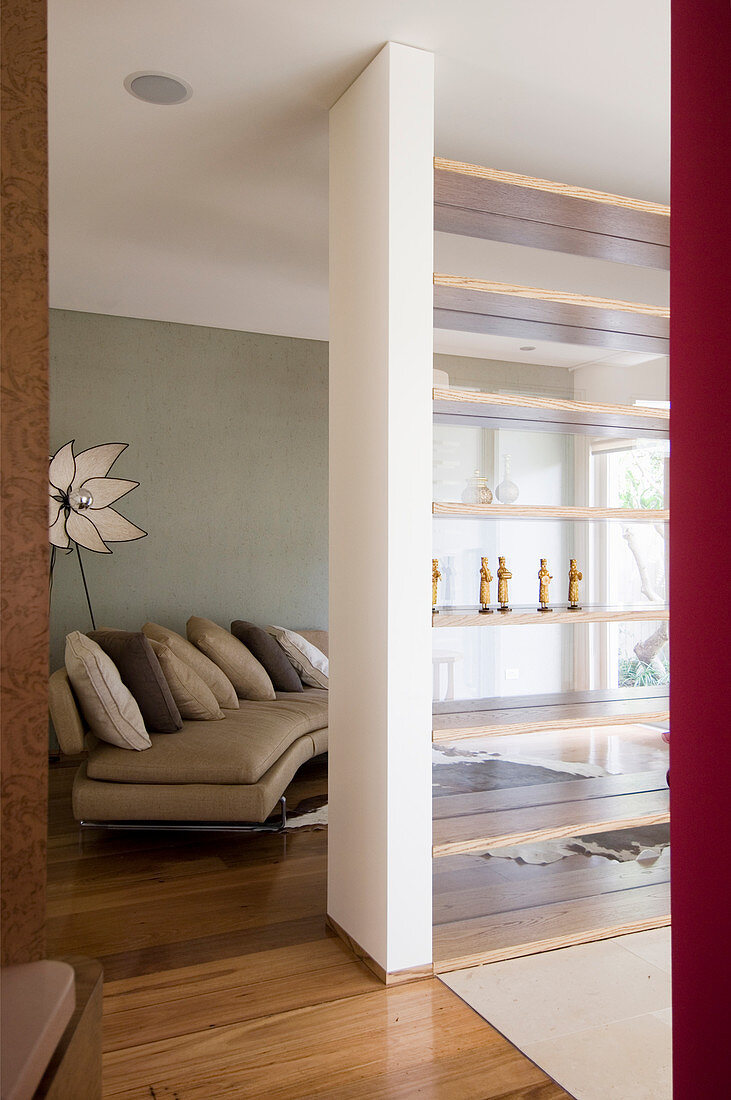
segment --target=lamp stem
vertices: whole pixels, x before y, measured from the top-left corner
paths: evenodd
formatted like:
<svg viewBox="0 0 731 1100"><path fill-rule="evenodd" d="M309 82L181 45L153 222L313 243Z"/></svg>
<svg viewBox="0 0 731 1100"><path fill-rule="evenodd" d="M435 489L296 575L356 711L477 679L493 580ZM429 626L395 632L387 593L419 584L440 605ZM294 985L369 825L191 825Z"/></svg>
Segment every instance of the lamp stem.
<svg viewBox="0 0 731 1100"><path fill-rule="evenodd" d="M51 550L49 576L49 611L50 611L53 583L54 570L56 554L56 549L55 545L52 545Z"/></svg>
<svg viewBox="0 0 731 1100"><path fill-rule="evenodd" d="M96 630L96 626L89 593L80 552L80 548L78 543L75 543L81 574L89 610L93 630Z"/></svg>

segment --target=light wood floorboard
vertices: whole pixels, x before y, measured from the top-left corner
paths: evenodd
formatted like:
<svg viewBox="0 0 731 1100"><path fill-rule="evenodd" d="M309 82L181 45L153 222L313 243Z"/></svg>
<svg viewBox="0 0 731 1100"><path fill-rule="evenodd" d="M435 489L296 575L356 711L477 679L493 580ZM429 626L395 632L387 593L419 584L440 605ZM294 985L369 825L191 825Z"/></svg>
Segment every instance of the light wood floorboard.
<svg viewBox="0 0 731 1100"><path fill-rule="evenodd" d="M667 790L655 790L644 793L528 807L439 819L433 823L433 854L437 856L531 843L535 841L561 838L610 831L614 829L660 824L669 821L669 794Z"/></svg>
<svg viewBox="0 0 731 1100"><path fill-rule="evenodd" d="M434 894L434 924L439 925L481 917L491 917L501 913L512 913L545 905L586 899L651 885L659 885L670 881L669 849L665 849L658 859L644 864L633 861L619 862L597 856L589 857L582 855L578 867L561 874L548 874L486 884L484 877L474 870L444 881L436 879Z"/></svg>
<svg viewBox="0 0 731 1100"><path fill-rule="evenodd" d="M664 772L612 775L519 787L469 793L460 793L435 797L432 804L433 820L453 818L475 814L542 806L590 801L599 798L662 790L666 790L667 786Z"/></svg>
<svg viewBox="0 0 731 1100"><path fill-rule="evenodd" d="M368 1098L450 1097L479 1100L558 1100L567 1094L435 978L387 989L325 926L326 876L326 830L308 830L248 836L86 833L82 844L69 810L73 767L51 769L51 838L48 874L48 949L50 956L78 953L99 957L105 969L104 1096L160 1100L212 1100L218 1097L305 1100L309 1097ZM287 794L290 807L326 791L325 765L316 761L304 768Z"/></svg>
<svg viewBox="0 0 731 1100"><path fill-rule="evenodd" d="M469 739L479 736L500 736L625 726L629 723L667 723L669 719L668 699L646 700L635 701L600 702L485 710L433 714L433 739L435 743Z"/></svg>
<svg viewBox="0 0 731 1100"><path fill-rule="evenodd" d="M435 969L440 972L521 956L662 926L670 923L670 897L669 884L655 884L609 894L523 909L490 917L479 917L437 926L434 933Z"/></svg>

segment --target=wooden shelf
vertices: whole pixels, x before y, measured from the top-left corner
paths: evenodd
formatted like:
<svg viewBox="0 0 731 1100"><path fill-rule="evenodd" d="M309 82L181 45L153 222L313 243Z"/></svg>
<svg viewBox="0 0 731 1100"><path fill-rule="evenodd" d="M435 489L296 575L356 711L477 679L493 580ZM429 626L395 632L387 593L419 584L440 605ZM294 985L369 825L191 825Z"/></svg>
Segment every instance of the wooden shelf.
<svg viewBox="0 0 731 1100"><path fill-rule="evenodd" d="M560 431L575 434L608 435L612 436L630 434L636 437L666 438L669 431L669 410L567 400L555 398L491 393L480 393L450 388L433 388L434 413L438 421L492 427L518 427L522 430Z"/></svg>
<svg viewBox="0 0 731 1100"><path fill-rule="evenodd" d="M653 622L669 620L668 607L646 604L639 606L615 607L596 605L585 605L581 610L569 611L565 605L556 605L553 611L545 613L539 611L532 605L515 605L510 612L502 613L496 610L491 614L481 614L478 609L441 609L432 616L432 627L439 628L478 626L552 625L571 623L646 621Z"/></svg>
<svg viewBox="0 0 731 1100"><path fill-rule="evenodd" d="M434 800L435 895L434 959L437 972L548 950L669 924L668 852L651 866L569 858L558 873L540 868L496 868L507 860L485 860L468 854L503 847L668 822L668 794L661 774L605 777L514 789L441 796ZM435 157L435 230L667 269L669 265L669 207ZM662 355L669 351L669 310L657 306L442 274L434 274L434 323L436 328L519 338L531 343L545 340ZM433 392L436 422L496 428L635 438L667 439L670 418L665 410L437 388ZM667 698L649 693L633 699L603 698L601 692L586 700L552 698L469 704L437 704L433 721L434 742L668 720ZM532 606L482 616L476 608L449 608L432 617L434 627L667 620L668 609L645 604L638 607L587 607L572 613L564 604L545 615ZM436 517L667 523L669 512L542 505L471 505L440 501L432 506Z"/></svg>
<svg viewBox="0 0 731 1100"><path fill-rule="evenodd" d="M615 892L521 909L506 913L437 925L434 930L434 971L438 973L528 955L670 925L670 893L669 882L629 888L621 886Z"/></svg>
<svg viewBox="0 0 731 1100"><path fill-rule="evenodd" d="M651 305L436 273L434 277L434 325L438 328L549 340L667 355L669 344L669 309Z"/></svg>
<svg viewBox="0 0 731 1100"><path fill-rule="evenodd" d="M568 506L481 504L467 504L459 502L432 502L432 512L434 516L447 517L497 519L521 519L591 521L604 521L665 523L669 521L669 511L656 509L632 509Z"/></svg>
<svg viewBox="0 0 731 1100"><path fill-rule="evenodd" d="M594 257L612 261L665 269L669 269L669 207L660 204L619 196L436 157L434 163L435 230Z"/></svg>
<svg viewBox="0 0 731 1100"><path fill-rule="evenodd" d="M637 723L664 723L669 721L669 703L667 698L575 703L538 706L530 706L530 697L526 697L527 706L507 708L491 708L480 710L433 714L433 742L447 742L485 736L491 737L599 727L618 726Z"/></svg>
<svg viewBox="0 0 731 1100"><path fill-rule="evenodd" d="M614 830L661 824L669 821L669 792L665 789L555 803L535 805L530 787L523 805L509 809L470 813L435 819L433 829L433 854L435 858L464 853L485 851L503 847L514 847L548 840L610 832Z"/></svg>

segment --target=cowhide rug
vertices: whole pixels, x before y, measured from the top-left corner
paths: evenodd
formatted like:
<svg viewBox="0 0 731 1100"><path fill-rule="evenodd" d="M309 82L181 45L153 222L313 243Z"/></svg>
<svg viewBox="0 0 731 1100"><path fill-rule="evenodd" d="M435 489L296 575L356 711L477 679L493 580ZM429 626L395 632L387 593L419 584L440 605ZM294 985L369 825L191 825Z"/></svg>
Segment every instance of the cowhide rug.
<svg viewBox="0 0 731 1100"><path fill-rule="evenodd" d="M286 831L292 831L298 829L320 830L327 827L328 819L328 813L327 796L323 795L304 800L292 811L288 810Z"/></svg>
<svg viewBox="0 0 731 1100"><path fill-rule="evenodd" d="M598 856L610 860L622 862L636 861L648 865L654 863L670 845L669 824L660 824L583 837L544 841L535 844L493 849L482 854L482 858L489 859L497 858L513 860L518 863L537 865L547 865L578 854L589 856Z"/></svg>
<svg viewBox="0 0 731 1100"><path fill-rule="evenodd" d="M605 775L607 771L599 766L534 756L521 756L485 750L474 742L466 741L458 745L435 745L432 752L433 770L433 791L435 795L467 793L567 781Z"/></svg>

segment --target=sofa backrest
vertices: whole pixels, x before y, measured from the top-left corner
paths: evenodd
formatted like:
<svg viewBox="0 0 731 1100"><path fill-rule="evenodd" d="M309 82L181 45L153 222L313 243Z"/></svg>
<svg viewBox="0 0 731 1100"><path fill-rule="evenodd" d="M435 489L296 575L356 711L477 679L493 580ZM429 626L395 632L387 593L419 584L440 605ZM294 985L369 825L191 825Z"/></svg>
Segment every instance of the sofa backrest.
<svg viewBox="0 0 731 1100"><path fill-rule="evenodd" d="M298 633L316 647L329 658L328 639L328 631L324 630L309 630L301 629L296 632Z"/></svg>
<svg viewBox="0 0 731 1100"><path fill-rule="evenodd" d="M62 752L67 755L76 755L85 750L85 735L89 732L75 698L66 670L63 668L53 672L49 679L49 713ZM299 630L298 632L326 655L328 655L328 632L323 630Z"/></svg>
<svg viewBox="0 0 731 1100"><path fill-rule="evenodd" d="M49 679L49 712L62 753L69 755L81 754L85 747L85 736L87 729L74 695L66 670L62 668L54 672Z"/></svg>

